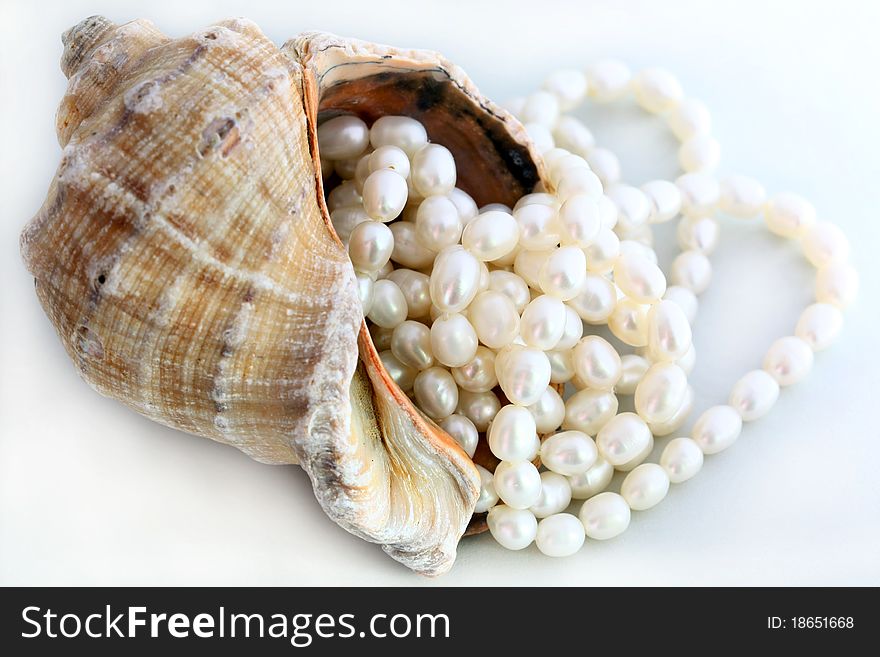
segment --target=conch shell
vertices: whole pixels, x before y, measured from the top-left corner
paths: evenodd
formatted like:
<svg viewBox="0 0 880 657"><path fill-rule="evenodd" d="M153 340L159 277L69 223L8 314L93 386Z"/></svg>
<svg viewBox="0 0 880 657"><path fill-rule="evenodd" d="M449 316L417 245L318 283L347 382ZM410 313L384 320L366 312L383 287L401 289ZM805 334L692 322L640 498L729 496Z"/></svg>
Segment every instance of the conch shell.
<svg viewBox="0 0 880 657"><path fill-rule="evenodd" d="M305 34L279 49L249 20L231 19L181 39L169 39L144 19L119 26L102 17L90 17L65 33L62 67L70 82L58 112L57 131L64 154L44 205L23 231L21 249L41 303L82 377L96 390L165 425L232 445L265 463L299 463L308 473L321 506L332 519L418 572L432 575L447 571L472 514L480 483L472 461L447 434L421 415L387 375L364 326L352 266L328 219L315 130L319 118L348 111L370 121L384 114L408 114L424 122L431 137L452 149L459 165L460 184L481 203L513 200L535 185L541 174L524 131L508 114L480 96L463 72L433 52L399 50L321 34Z"/></svg>

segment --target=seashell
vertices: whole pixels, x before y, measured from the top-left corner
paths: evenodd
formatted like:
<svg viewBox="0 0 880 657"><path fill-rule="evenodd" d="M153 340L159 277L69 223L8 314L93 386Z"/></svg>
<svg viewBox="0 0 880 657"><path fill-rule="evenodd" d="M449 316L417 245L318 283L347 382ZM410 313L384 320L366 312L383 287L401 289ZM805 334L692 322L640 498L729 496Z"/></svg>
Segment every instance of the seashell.
<svg viewBox="0 0 880 657"><path fill-rule="evenodd" d="M479 488L479 473L453 439L419 413L386 373L363 321L353 269L326 212L316 133L317 121L340 113L355 113L369 122L384 114L406 114L423 121L431 137L450 148L459 164L460 185L480 203L512 202L540 180L540 165L520 124L480 94L460 69L432 52L396 49L317 33L305 34L278 48L249 20L229 19L187 37L171 40L144 19L121 25L93 16L65 33L62 69L70 81L55 126L64 154L44 204L22 233L21 249L41 303L81 376L96 390L165 425L236 447L262 463L299 463L310 476L318 502L333 520L421 574L436 575L452 566L458 541L469 524Z"/></svg>

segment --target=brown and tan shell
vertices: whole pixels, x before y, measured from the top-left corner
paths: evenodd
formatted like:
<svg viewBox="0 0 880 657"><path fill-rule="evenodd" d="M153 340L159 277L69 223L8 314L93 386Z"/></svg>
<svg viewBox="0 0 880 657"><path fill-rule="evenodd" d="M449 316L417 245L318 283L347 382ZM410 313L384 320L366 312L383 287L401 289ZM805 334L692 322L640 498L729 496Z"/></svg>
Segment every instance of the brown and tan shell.
<svg viewBox="0 0 880 657"><path fill-rule="evenodd" d="M328 219L318 161L316 126L323 117L347 111L371 121L384 114L410 114L426 124L431 138L450 147L459 165L460 184L480 202L511 201L532 188L540 174L521 126L480 95L460 70L434 53L398 50L321 34L305 34L279 49L249 20L231 19L181 39L169 39L144 19L121 25L93 16L65 33L62 68L70 83L58 111L57 132L64 154L44 205L22 233L22 255L35 280L37 295L80 374L96 390L165 425L232 445L266 463L299 463L310 476L319 503L332 519L418 572L431 575L447 571L472 514L480 481L472 462L448 435L422 416L386 374L363 323L352 267Z"/></svg>

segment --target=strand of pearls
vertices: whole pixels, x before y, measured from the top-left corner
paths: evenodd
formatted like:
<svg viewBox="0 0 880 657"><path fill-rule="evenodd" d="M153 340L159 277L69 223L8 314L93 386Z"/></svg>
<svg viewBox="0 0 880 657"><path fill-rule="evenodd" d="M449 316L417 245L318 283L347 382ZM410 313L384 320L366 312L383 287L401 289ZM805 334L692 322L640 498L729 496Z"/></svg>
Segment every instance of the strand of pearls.
<svg viewBox="0 0 880 657"><path fill-rule="evenodd" d="M486 512L490 532L503 547L520 550L534 541L544 554L563 557L579 550L587 537L604 541L627 529L632 510L648 510L664 498L671 484L685 481L699 472L705 455L723 451L737 439L743 424L769 412L783 387L801 380L810 370L814 351L828 347L842 328L841 309L853 300L859 281L846 261L850 246L837 226L816 220L816 210L798 195L780 194L767 201L763 187L751 178L733 175L719 182L711 173L720 161L720 145L710 136L711 118L704 104L685 98L678 80L662 69L647 69L633 76L623 63L605 60L584 71L561 70L548 77L543 89L510 105L543 153L554 193L538 188L511 208L496 204L480 208L456 185L455 162L447 148L429 142L423 126L408 117L382 117L370 127L352 115L335 117L318 128L323 174L343 179L326 198L331 218L355 265L365 314L376 346L391 376L425 414L440 424L472 457L481 438L500 462L493 473L479 466L482 484L476 512ZM735 384L727 404L705 410L689 435L668 441L658 463L643 463L654 447L654 437L674 434L693 409L694 393L687 380L695 359L691 331L700 295L711 282L710 256L720 236L719 213L747 220L762 214L771 233L800 241L807 259L817 267L816 302L804 311L793 334L772 344L761 369L749 372ZM568 113L587 97L606 103L630 92L646 111L662 115L681 142L678 159L685 173L674 182L656 180L638 188L620 183L620 162L610 150L597 147L589 128ZM651 247L653 226L681 216L676 233L682 250L670 268L670 287ZM585 325L605 325L630 353L623 354L600 335L584 335ZM618 395L633 395L636 413L618 413ZM615 470L628 472L618 493L607 491ZM574 499L584 500L577 516L565 511ZM557 391L567 383L577 391L566 399Z"/></svg>

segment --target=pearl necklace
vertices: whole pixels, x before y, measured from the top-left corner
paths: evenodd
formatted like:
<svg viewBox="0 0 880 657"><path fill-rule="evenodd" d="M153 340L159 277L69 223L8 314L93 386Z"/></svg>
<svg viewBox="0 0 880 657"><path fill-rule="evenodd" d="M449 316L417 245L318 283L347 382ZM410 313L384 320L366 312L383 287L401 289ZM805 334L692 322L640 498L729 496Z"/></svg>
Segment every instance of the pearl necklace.
<svg viewBox="0 0 880 657"><path fill-rule="evenodd" d="M382 117L369 128L357 117L341 116L321 124L318 135L324 176L336 173L343 181L327 197L331 218L352 259L371 333L389 374L427 416L436 421L473 457L482 434L499 463L493 473L478 465L482 485L475 512L486 512L490 533L503 546L517 551L535 542L541 553L563 557L578 552L586 537L604 541L626 530L633 510L646 511L665 498L671 483L683 483L700 471L705 456L723 451L737 439L744 423L769 413L782 388L802 380L812 367L813 353L832 344L842 326L841 310L854 300L859 282L855 270L847 264L849 244L836 225L817 221L814 207L796 194L779 194L767 201L763 187L752 178L736 175L717 181L711 172L720 163L720 145L710 134L711 118L703 102L685 98L677 78L662 69L646 69L633 76L621 62L603 60L585 71L561 70L548 77L542 90L509 104L543 155L554 194L539 187L511 208L496 203L480 209L456 184L455 160L446 148L429 142L423 125L406 117ZM694 392L687 379L695 360L691 331L700 296L712 280L710 256L720 236L719 214L747 220L762 215L770 232L800 242L806 257L817 269L816 302L803 311L793 334L773 342L760 370L749 371L733 387L727 403L704 410L688 436L670 439L657 463L644 463L658 437L676 433L693 410ZM630 91L644 110L662 116L681 143L678 158L684 172L675 182L655 180L638 188L620 183L620 162L610 150L598 147L588 127L568 113L588 97L597 102L614 101ZM652 227L681 215L676 234L681 251L671 265L669 287L652 248ZM635 352L623 355L600 335L584 335L584 325L607 325L614 337ZM634 394L635 413L618 413L618 394ZM627 472L619 493L607 491L615 469ZM569 382L578 390L564 401L557 389ZM572 499L585 499L577 516L566 512ZM510 403L501 406L496 387Z"/></svg>

